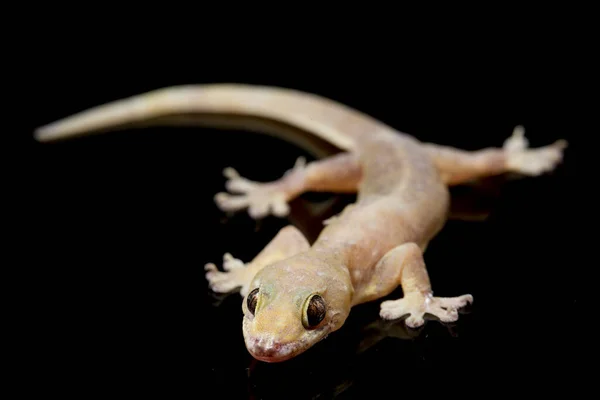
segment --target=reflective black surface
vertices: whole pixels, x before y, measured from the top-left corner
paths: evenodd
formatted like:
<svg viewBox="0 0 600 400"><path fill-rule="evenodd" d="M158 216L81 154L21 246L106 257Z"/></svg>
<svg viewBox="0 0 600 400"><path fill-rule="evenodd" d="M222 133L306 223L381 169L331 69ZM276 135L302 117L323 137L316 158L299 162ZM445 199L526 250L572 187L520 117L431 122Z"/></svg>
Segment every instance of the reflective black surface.
<svg viewBox="0 0 600 400"><path fill-rule="evenodd" d="M585 264L573 244L578 234L572 211L578 200L568 193L578 193L575 170L577 149L568 148L564 164L553 174L533 179L491 180L482 186L454 189L456 215L474 211L487 219L451 220L427 249L426 260L435 293L443 297L471 293L475 304L450 327L431 320L420 330L406 330L402 323L384 323L378 317L379 301L355 308L344 327L298 358L278 365L254 361L245 350L241 329L241 298L238 294L216 295L208 291L202 268L206 262L220 262L224 251L248 261L285 225L293 222L313 241L325 220L353 200L353 196L307 194L294 201L290 219L269 218L256 223L243 213L226 216L215 207L211 196L223 189L222 169L231 165L246 177L262 181L276 179L301 155L313 160L312 154L276 138L247 132L215 130L190 126L129 129L59 143L31 144L35 167L30 213L36 218L30 241L36 260L32 279L47 295L38 305L36 346L42 369L59 377L46 380L48 388L77 392L132 395L160 393L172 398L184 393L201 398L360 398L399 397L439 390L452 394L469 393L484 399L492 392L540 385L551 376L564 379L545 384L567 384L578 367L583 319L578 318L580 288ZM362 109L425 140L470 149L501 145L516 124L524 124L533 147L562 138L573 141L558 116L529 110L524 100L507 101L510 90L499 85L480 89L473 80L464 92L464 101L453 100L456 86L401 85L377 90L368 82L350 90L346 81L319 85L316 79L293 82L293 72L288 80L265 79L258 83L279 84L322 93ZM200 81L201 72L173 78L121 79L105 86L86 78L49 82L40 87L39 106L32 127L103 102L163 86ZM240 76L221 74L214 81L251 81ZM405 87L403 99L388 97L400 87ZM388 298L401 297L400 289Z"/></svg>

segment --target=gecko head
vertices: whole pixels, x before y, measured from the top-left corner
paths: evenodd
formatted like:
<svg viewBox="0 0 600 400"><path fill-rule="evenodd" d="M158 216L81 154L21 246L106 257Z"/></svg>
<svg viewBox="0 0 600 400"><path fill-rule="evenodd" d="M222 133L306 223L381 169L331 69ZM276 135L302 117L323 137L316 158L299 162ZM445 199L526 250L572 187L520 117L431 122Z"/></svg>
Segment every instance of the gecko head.
<svg viewBox="0 0 600 400"><path fill-rule="evenodd" d="M242 308L244 313L243 324L243 333L246 347L254 358L267 362L281 362L292 358L302 353L342 326L349 314L352 294L352 287L349 278L343 269L330 267L313 263L306 264L306 260L292 258L263 268L254 278L244 297Z"/></svg>

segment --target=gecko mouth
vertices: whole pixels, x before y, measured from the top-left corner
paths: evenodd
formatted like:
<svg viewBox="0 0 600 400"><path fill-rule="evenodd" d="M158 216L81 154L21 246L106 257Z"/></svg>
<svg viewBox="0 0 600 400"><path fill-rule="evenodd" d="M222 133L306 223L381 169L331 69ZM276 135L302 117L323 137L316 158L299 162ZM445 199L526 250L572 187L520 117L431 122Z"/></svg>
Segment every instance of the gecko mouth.
<svg viewBox="0 0 600 400"><path fill-rule="evenodd" d="M273 363L274 362L278 362L285 361L295 356L301 352L304 347L301 343L284 343L284 344L275 342L271 339L263 338L250 338L247 342L247 348L253 357L261 361Z"/></svg>
<svg viewBox="0 0 600 400"><path fill-rule="evenodd" d="M293 356L294 355L290 355L282 357L274 356L276 357L261 356L254 354L253 353L253 357L258 360L261 361L269 363L276 363L286 361L292 358Z"/></svg>

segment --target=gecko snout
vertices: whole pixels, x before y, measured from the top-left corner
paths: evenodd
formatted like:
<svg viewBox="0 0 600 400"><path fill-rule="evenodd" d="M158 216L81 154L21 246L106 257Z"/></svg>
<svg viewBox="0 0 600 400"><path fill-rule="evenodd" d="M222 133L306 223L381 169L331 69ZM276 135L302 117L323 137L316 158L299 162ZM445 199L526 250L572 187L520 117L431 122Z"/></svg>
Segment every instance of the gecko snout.
<svg viewBox="0 0 600 400"><path fill-rule="evenodd" d="M276 354L282 347L281 343L271 340L265 340L265 338L260 339L256 338L253 341L254 345L253 346L254 351L264 356L272 356Z"/></svg>

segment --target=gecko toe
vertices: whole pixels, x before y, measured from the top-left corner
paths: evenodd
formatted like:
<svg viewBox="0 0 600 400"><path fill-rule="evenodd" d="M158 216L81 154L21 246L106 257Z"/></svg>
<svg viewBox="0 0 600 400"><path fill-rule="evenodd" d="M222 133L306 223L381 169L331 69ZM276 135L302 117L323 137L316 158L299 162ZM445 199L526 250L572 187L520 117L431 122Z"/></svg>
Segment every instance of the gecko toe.
<svg viewBox="0 0 600 400"><path fill-rule="evenodd" d="M239 259L235 258L229 253L225 253L223 257L223 269L228 272L236 269L243 268L245 265L243 261Z"/></svg>
<svg viewBox="0 0 600 400"><path fill-rule="evenodd" d="M240 177L240 174L232 167L227 167L223 170L223 174L226 178L231 179L236 179Z"/></svg>
<svg viewBox="0 0 600 400"><path fill-rule="evenodd" d="M207 272L214 271L219 271L214 263L206 263L204 267L205 271L209 271Z"/></svg>
<svg viewBox="0 0 600 400"><path fill-rule="evenodd" d="M457 309L453 308L447 308L445 309L439 306L433 308L428 312L437 318L442 322L455 322L459 317Z"/></svg>
<svg viewBox="0 0 600 400"><path fill-rule="evenodd" d="M405 320L405 323L408 327L413 328L417 328L421 326L425 323L425 321L422 315L411 315Z"/></svg>
<svg viewBox="0 0 600 400"><path fill-rule="evenodd" d="M282 201L274 201L272 205L271 204L271 209L274 216L280 217L284 217L288 215L290 210L290 208L287 202L280 200Z"/></svg>
<svg viewBox="0 0 600 400"><path fill-rule="evenodd" d="M248 215L254 219L258 219L263 218L268 215L269 211L269 204L266 202L254 202L256 203L250 205L248 209Z"/></svg>

